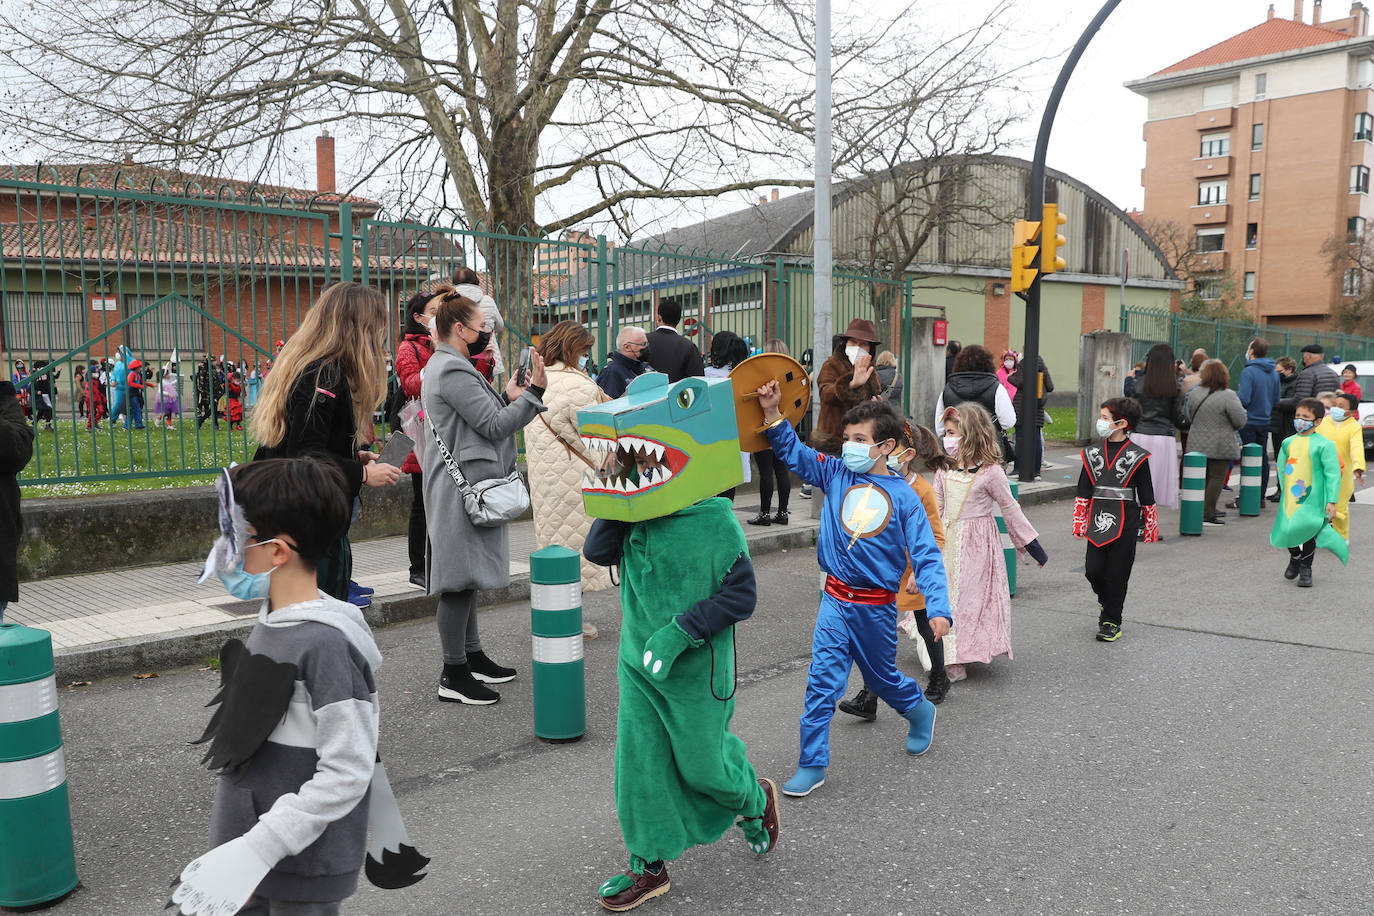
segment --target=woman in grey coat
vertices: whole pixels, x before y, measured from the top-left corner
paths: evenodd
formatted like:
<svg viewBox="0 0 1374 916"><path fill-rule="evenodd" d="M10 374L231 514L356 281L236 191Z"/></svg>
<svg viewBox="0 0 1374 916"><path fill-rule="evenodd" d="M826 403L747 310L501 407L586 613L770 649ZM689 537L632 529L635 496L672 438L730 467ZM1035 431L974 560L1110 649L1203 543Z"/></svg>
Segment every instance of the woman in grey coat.
<svg viewBox="0 0 1374 916"><path fill-rule="evenodd" d="M1236 392L1229 389L1229 372L1221 360L1209 359L1199 369L1200 381L1186 395L1186 412L1191 421L1188 440L1188 450L1201 452L1207 456L1204 510L1204 524L1223 525L1223 513L1218 510L1217 503L1228 476L1231 464L1242 455L1238 430L1246 424L1246 412Z"/></svg>
<svg viewBox="0 0 1374 916"><path fill-rule="evenodd" d="M516 670L496 664L484 653L478 636L475 591L503 587L509 582L509 540L506 526L476 527L465 512L463 497L437 447L424 450L424 495L428 540L426 571L428 594L439 596L437 623L445 660L438 690L440 699L474 705L489 705L499 701L499 694L486 685L504 683L516 677ZM499 395L474 368L468 355L481 353L488 341L479 304L447 288L435 292L445 297L434 316L431 331L436 340L436 350L424 370L421 397L426 417L469 483L510 475L516 464L515 434L545 409L541 399L546 382L543 364L536 351L532 355L532 370L524 386L514 376Z"/></svg>

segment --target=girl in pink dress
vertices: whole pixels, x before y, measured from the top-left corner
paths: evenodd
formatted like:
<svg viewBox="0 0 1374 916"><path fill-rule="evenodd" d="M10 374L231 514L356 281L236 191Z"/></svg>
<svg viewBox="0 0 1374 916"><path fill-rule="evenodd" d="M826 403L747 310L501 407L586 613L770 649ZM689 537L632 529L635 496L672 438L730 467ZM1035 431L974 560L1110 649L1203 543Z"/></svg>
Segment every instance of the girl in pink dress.
<svg viewBox="0 0 1374 916"><path fill-rule="evenodd" d="M966 677L964 665L971 662L987 663L1000 654L1012 658L1010 638L1010 597L1003 550L994 512L1000 506L1012 543L1042 566L1048 560L1035 531L1012 496L1009 483L1000 463L1001 453L992 420L979 404L959 404L959 436L955 468L936 472L935 491L945 529L944 561L955 625L944 639L947 675L952 682Z"/></svg>

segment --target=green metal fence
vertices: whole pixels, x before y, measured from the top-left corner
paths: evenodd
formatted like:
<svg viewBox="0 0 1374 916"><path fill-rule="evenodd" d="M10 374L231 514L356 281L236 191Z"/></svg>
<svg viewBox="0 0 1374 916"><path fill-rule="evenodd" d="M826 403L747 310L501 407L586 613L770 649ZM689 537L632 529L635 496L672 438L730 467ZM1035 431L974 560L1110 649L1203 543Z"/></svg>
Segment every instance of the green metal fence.
<svg viewBox="0 0 1374 916"><path fill-rule="evenodd" d="M1374 359L1374 338L1301 328L1290 328L1253 323L1202 319L1168 311L1130 307L1123 309L1121 330L1131 335L1133 361L1142 361L1151 347L1160 342L1169 344L1177 357L1186 361L1195 349L1203 349L1211 356L1222 360L1229 370L1233 387L1237 386L1249 344L1256 337L1263 337L1270 343L1269 357L1288 355L1296 360L1303 346L1319 342L1324 348L1326 359L1344 361Z"/></svg>
<svg viewBox="0 0 1374 916"><path fill-rule="evenodd" d="M404 302L423 286L449 280L459 267L472 267L500 307L507 327L499 338L506 366L513 365L519 350L561 319L583 322L597 338L592 360L604 363L622 325L652 327L655 306L671 300L683 306L683 331L707 353L713 334L732 330L759 353L775 338L806 362L813 342L812 268L779 258L743 259L706 252L616 246L600 235L552 238L468 228L456 220L396 218L357 198L273 189L273 197L237 182L218 187L170 183L143 170L47 168L0 175L0 301L5 373L14 380L36 434L35 454L20 481L62 493L61 484L205 476L233 461L248 460L255 449L247 422L278 345L293 333L324 284L341 280L367 283L381 290L395 310L393 336L404 326ZM910 284L841 268L832 279L837 331L857 316L874 320L904 366L911 344L903 329L913 307ZM117 383L131 372L124 353L142 362L142 421ZM117 398L122 408L114 423L108 414Z"/></svg>

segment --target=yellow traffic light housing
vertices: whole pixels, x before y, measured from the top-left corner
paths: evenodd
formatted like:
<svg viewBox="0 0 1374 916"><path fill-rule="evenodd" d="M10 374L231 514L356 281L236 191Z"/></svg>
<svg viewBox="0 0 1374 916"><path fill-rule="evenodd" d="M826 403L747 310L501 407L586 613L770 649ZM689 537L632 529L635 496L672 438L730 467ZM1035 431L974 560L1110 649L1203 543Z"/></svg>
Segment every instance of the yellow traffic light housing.
<svg viewBox="0 0 1374 916"><path fill-rule="evenodd" d="M1045 204L1043 211L1044 234L1040 270L1043 276L1066 268L1066 263L1059 251L1066 246L1066 238L1059 234L1059 227L1067 224L1067 217L1059 212L1057 204Z"/></svg>
<svg viewBox="0 0 1374 916"><path fill-rule="evenodd" d="M1017 220L1014 226L1014 244L1012 253L1011 284L1012 291L1018 293L1027 292L1038 271L1033 265L1039 252L1039 238L1041 227L1039 222L1024 220Z"/></svg>

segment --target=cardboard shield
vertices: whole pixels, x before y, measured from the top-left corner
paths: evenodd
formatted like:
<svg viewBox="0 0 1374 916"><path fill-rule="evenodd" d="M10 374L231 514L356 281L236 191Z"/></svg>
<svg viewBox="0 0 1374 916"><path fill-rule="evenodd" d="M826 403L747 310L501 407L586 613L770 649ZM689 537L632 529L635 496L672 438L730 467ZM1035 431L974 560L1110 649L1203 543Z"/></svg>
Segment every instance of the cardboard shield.
<svg viewBox="0 0 1374 916"><path fill-rule="evenodd" d="M762 353L742 361L731 372L729 378L734 390L740 449L752 453L769 449L769 442L761 430L764 425L763 412L758 402L756 391L770 380L777 380L780 384L782 398L778 408L784 417L795 426L807 413L811 396L811 384L808 374L799 362L787 355L776 353Z"/></svg>

